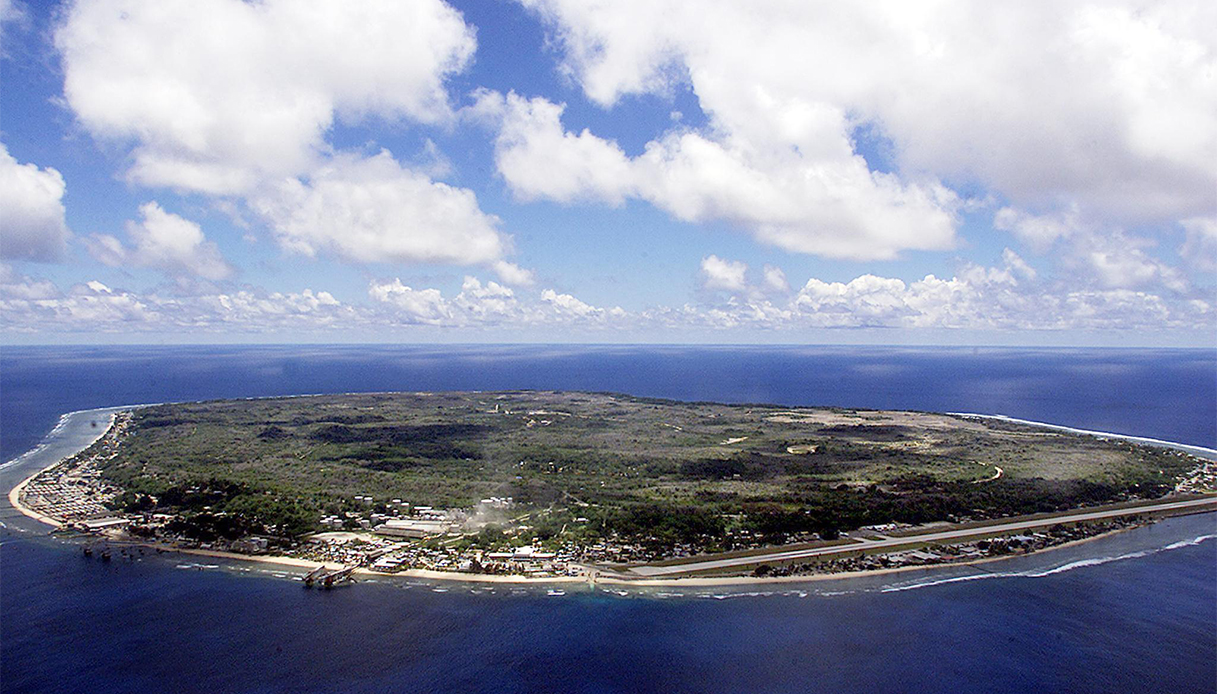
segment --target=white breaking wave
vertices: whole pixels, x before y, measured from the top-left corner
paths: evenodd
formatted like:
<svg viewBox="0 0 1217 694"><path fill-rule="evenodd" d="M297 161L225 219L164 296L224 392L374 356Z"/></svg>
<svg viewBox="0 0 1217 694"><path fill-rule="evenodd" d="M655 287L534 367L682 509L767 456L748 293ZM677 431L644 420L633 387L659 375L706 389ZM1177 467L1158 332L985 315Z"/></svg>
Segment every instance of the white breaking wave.
<svg viewBox="0 0 1217 694"><path fill-rule="evenodd" d="M1035 426L1072 433L1131 441L1172 448L1202 455L1217 460L1217 449L1147 437L1110 432L1082 429L1038 421L1021 419L999 414L993 415L989 414L954 412L948 412L949 415L985 419L991 419Z"/></svg>
<svg viewBox="0 0 1217 694"><path fill-rule="evenodd" d="M72 411L60 415L56 425L45 435L40 443L33 448L10 460L0 465L0 471L15 466L46 449L51 442L60 434L74 416L92 413L100 413L111 414L119 411L153 406L161 403L144 404L117 406L110 406Z"/></svg>
<svg viewBox="0 0 1217 694"><path fill-rule="evenodd" d="M976 574L938 579L905 585L890 586L883 588L880 592L896 592L947 584L999 578L1041 578L1084 568L1149 556L1163 552L1198 545L1206 541L1217 539L1217 535L1207 534L1186 540L1178 541L1162 547L1136 551L1118 555L1092 558L1070 562L1054 568L1017 572L997 572Z"/></svg>

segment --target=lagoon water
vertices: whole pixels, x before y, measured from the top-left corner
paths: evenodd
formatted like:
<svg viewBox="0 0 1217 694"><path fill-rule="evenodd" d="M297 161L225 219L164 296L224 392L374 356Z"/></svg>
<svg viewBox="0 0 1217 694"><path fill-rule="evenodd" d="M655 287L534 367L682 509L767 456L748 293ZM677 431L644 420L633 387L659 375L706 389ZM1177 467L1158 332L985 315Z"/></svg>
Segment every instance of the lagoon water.
<svg viewBox="0 0 1217 694"><path fill-rule="evenodd" d="M1078 546L985 565L858 579L726 589L604 591L582 587L557 597L541 590L384 580L328 592L303 590L288 574L247 563L215 564L166 553L100 564L4 507L0 530L0 690L7 692L355 692L418 691L701 692L1022 692L1217 691L1217 522L1213 513L1174 519ZM0 357L0 458L7 461L38 445L66 411L147 402L348 391L540 388L604 390L677 399L972 411L1214 447L1217 442L1217 353L1207 350L1038 350L805 347L284 347L5 348ZM19 465L0 471L5 494Z"/></svg>

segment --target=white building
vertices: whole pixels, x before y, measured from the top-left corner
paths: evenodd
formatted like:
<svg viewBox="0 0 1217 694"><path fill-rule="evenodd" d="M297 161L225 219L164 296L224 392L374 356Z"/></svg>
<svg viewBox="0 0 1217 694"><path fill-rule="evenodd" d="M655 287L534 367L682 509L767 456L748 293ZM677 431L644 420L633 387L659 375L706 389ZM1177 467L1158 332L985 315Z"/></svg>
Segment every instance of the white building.
<svg viewBox="0 0 1217 694"><path fill-rule="evenodd" d="M422 538L445 534L451 528L447 522L432 520L397 519L392 519L376 527L373 532L380 535L416 538Z"/></svg>

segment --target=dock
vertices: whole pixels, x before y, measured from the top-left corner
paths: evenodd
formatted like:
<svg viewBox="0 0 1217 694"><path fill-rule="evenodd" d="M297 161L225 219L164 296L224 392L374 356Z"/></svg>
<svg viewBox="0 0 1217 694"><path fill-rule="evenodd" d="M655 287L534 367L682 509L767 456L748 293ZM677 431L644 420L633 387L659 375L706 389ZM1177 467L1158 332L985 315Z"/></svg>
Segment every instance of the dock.
<svg viewBox="0 0 1217 694"><path fill-rule="evenodd" d="M311 587L316 584L328 589L347 581L354 582L352 577L356 567L354 566L331 569L322 565L306 574L302 579L306 587Z"/></svg>

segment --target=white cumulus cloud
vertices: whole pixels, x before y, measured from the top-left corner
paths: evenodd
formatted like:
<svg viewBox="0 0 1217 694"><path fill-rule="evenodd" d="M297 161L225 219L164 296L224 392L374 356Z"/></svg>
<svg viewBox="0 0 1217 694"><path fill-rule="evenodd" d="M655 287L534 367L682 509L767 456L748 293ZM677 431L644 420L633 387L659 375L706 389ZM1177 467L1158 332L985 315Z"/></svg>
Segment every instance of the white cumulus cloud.
<svg viewBox="0 0 1217 694"><path fill-rule="evenodd" d="M788 281L784 272L781 268L769 265L765 265L763 269L764 285L768 291L781 293L788 292L790 289Z"/></svg>
<svg viewBox="0 0 1217 694"><path fill-rule="evenodd" d="M72 235L66 223L63 201L66 185L60 172L53 168L40 168L32 163L20 164L10 155L6 146L0 143L0 256L6 259L51 262L63 259L66 255L68 242Z"/></svg>
<svg viewBox="0 0 1217 694"><path fill-rule="evenodd" d="M1102 286L1113 288L1138 288L1160 286L1179 292L1186 291L1189 285L1179 270L1150 255L1145 249L1151 245L1148 241L1128 237L1120 232L1112 236L1093 239L1081 249L1081 255Z"/></svg>
<svg viewBox="0 0 1217 694"><path fill-rule="evenodd" d="M1199 326L1217 327L1217 319L1210 301L1178 288L1162 292L1117 283L1108 285L1071 272L1055 282L1045 279L1013 250L1004 249L999 266L965 265L947 279L933 275L910 281L867 273L845 282L810 278L795 294L764 292L775 284L767 275L758 287L745 282L728 296L678 308L657 307L634 317L639 323L676 330L694 328L793 331L804 329L905 329L1002 331L1141 330L1194 329Z"/></svg>
<svg viewBox="0 0 1217 694"><path fill-rule="evenodd" d="M1217 206L1217 87L1216 5L1200 0L1153 3L1125 0L1073 3L876 2L854 3L644 0L592 3L575 0L520 0L547 22L561 51L561 66L592 100L609 109L631 94L670 94L689 87L709 121L702 129L673 128L633 161L651 174L617 194L645 196L682 219L727 218L753 230L759 238L790 250L844 257L888 257L903 248L942 249L951 245L953 202L936 181L978 183L1018 208L1078 216L1103 228L1169 227L1183 219L1210 215ZM894 177L869 169L858 157L860 127L889 140ZM518 115L541 140L575 149L553 126L552 108L542 120L534 107ZM1049 241L1065 232L1060 227L1022 225L1024 235Z"/></svg>
<svg viewBox="0 0 1217 694"><path fill-rule="evenodd" d="M1212 217L1199 217L1182 220L1181 224L1186 231L1186 239L1180 250L1180 255L1188 262L1202 271L1209 272L1217 272L1217 216Z"/></svg>
<svg viewBox="0 0 1217 694"><path fill-rule="evenodd" d="M267 223L283 247L311 256L325 251L341 259L362 263L383 262L432 262L462 264L496 263L501 260L508 240L497 231L498 219L481 211L473 192L435 181L397 163L387 151L371 157L339 155L305 179L289 178L250 199L250 205ZM525 270L504 264L497 268L516 281L526 278Z"/></svg>
<svg viewBox="0 0 1217 694"><path fill-rule="evenodd" d="M890 329L1048 332L1114 330L1150 335L1169 330L1217 330L1217 311L1211 298L1137 289L1082 286L1040 278L1014 251L1006 251L999 266L966 265L948 279L930 275L913 281L868 274L843 283L811 278L796 292L777 297L750 290L675 307L660 306L637 311L601 307L554 289L518 291L498 283L466 276L458 293L450 297L434 287L412 287L397 279L369 283L370 305L345 304L326 291L273 292L255 287L225 288L203 283L196 292L132 291L90 280L61 290L48 280L27 277L0 263L0 321L14 333L85 332L202 334L244 332L271 334L277 331L326 331L337 336L369 331L382 336L385 330L420 331L526 329L554 336L570 335L571 330L612 331L612 335L686 335L693 331L763 331L797 336L808 330L875 330Z"/></svg>
<svg viewBox="0 0 1217 694"><path fill-rule="evenodd" d="M522 285L526 286L531 285L535 282L535 275L533 271L523 268L516 264L502 260L493 262L492 268L504 282L513 285Z"/></svg>
<svg viewBox="0 0 1217 694"><path fill-rule="evenodd" d="M1003 207L994 215L994 228L1009 232L1028 243L1032 249L1042 254L1055 249L1054 260L1065 269L1079 274L1106 288L1145 288L1155 286L1178 292L1186 291L1190 285L1180 270L1148 252L1155 244L1154 240L1128 234L1121 228L1088 223L1082 220L1076 207L1066 211L1041 215L1010 207ZM1193 218L1180 223L1185 229L1196 228Z"/></svg>
<svg viewBox="0 0 1217 694"><path fill-rule="evenodd" d="M65 100L85 129L100 139L135 143L130 178L138 183L216 194L239 194L251 190L260 181L305 173L329 151L324 137L337 118L352 123L369 117L439 124L452 118L444 80L468 66L476 46L474 35L459 13L440 0L397 2L390 0L164 0L151 3L138 0L82 0L72 3L54 37L63 60Z"/></svg>
<svg viewBox="0 0 1217 694"><path fill-rule="evenodd" d="M451 319L452 313L448 303L438 289L431 288L423 289L415 289L402 283L398 278L391 282L371 284L368 294L376 301L390 304L399 309L401 317L407 322L414 322L430 324L443 324Z"/></svg>
<svg viewBox="0 0 1217 694"><path fill-rule="evenodd" d="M231 334L235 332L264 335L280 330L349 330L367 326L369 312L340 303L327 291L271 292L253 286L219 292L212 286L197 294L165 293L159 290L136 291L110 286L96 280L80 283L61 291L50 282L19 275L0 265L0 316L7 329L20 333L43 333L47 332L101 334L171 333L176 335Z"/></svg>
<svg viewBox="0 0 1217 694"><path fill-rule="evenodd" d="M495 154L497 168L508 182L515 195L522 200L548 199L566 203L589 199L619 205L634 192L635 183L630 163L621 148L586 131L576 135L563 130L559 119L564 108L541 97L526 99L513 93L506 96L484 90L479 92L472 112L484 118L490 117L499 124Z"/></svg>
<svg viewBox="0 0 1217 694"><path fill-rule="evenodd" d="M583 318L602 314L603 310L582 301L570 294L556 292L552 289L546 289L541 294L541 300L554 309L557 313L567 316Z"/></svg>
<svg viewBox="0 0 1217 694"><path fill-rule="evenodd" d="M492 281L485 282L468 275L462 283L461 291L449 300L436 288L417 289L403 284L399 277L388 281L373 281L369 287L369 295L375 303L392 310L384 316L392 323L409 324L425 324L444 327L497 326L588 325L604 326L627 317L621 308L606 309L594 306L568 294L549 289L521 295L511 288Z"/></svg>
<svg viewBox="0 0 1217 694"><path fill-rule="evenodd" d="M511 321L517 319L520 313L520 303L512 289L492 281L483 283L475 277L467 276L463 282L461 291L453 300L453 305L474 323L489 324Z"/></svg>
<svg viewBox="0 0 1217 694"><path fill-rule="evenodd" d="M224 197L216 202L235 210L239 199L257 214L284 248L312 256L320 253L345 262L485 264L514 285L532 282L532 272L504 260L508 239L497 231L498 219L481 211L473 191L433 180L451 173L451 162L429 138L411 166L400 165L386 149L371 156L336 149L327 139L336 124L380 123L445 127L455 122L446 81L470 66L476 46L475 32L457 11L441 0L249 0L167 0L150 4L135 0L80 0L69 7L54 35L64 68L64 99L84 129L101 141L131 146L129 179L137 184ZM117 248L112 238L94 243L102 252Z"/></svg>
<svg viewBox="0 0 1217 694"><path fill-rule="evenodd" d="M155 202L147 202L140 207L141 221L127 221L126 231L131 243L129 247L112 235L97 235L87 241L91 252L100 261L109 265L153 268L175 276L193 275L211 280L225 279L233 274L233 267L226 262L215 243L207 240L200 226L196 223L164 210Z"/></svg>
<svg viewBox="0 0 1217 694"><path fill-rule="evenodd" d="M549 199L564 203L588 199L616 205L629 197L649 201L678 219L691 222L727 220L752 233L759 241L791 251L832 257L860 259L889 258L906 249L947 249L955 243L957 195L935 181L908 182L893 174L871 171L862 157L851 151L843 110L815 114L806 127L816 131L807 137L824 137L832 142L800 144L781 140L754 141L725 132L675 129L647 145L644 154L629 158L616 143L583 131L577 135L564 130L559 118L564 108L540 97L532 98L482 92L473 113L498 124L495 153L498 170L519 199Z"/></svg>
<svg viewBox="0 0 1217 694"><path fill-rule="evenodd" d="M747 284L746 279L747 265L741 261L730 261L722 259L713 254L704 258L701 263L701 273L703 284L707 289L737 292L745 290Z"/></svg>
<svg viewBox="0 0 1217 694"><path fill-rule="evenodd" d="M1076 208L1052 214L1036 215L1008 206L998 210L994 217L994 228L1004 231L1010 231L1037 251L1044 252L1059 240L1071 237L1085 229Z"/></svg>

